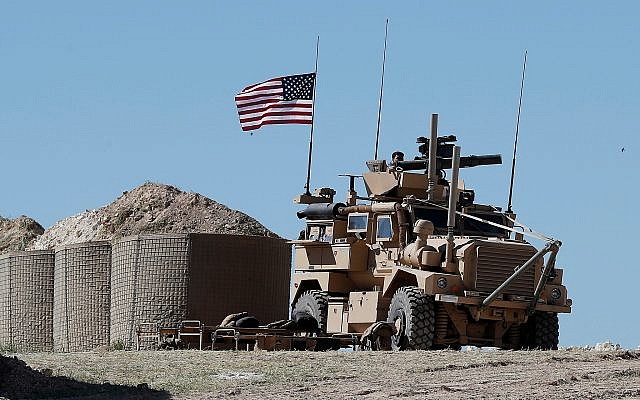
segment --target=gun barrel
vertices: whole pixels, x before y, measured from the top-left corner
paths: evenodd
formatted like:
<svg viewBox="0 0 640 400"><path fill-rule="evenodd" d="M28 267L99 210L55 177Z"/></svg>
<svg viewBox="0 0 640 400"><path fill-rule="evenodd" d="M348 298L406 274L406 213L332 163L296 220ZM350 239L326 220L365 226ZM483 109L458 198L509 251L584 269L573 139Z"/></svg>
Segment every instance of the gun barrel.
<svg viewBox="0 0 640 400"><path fill-rule="evenodd" d="M478 156L474 155L466 156L460 158L460 168L467 168L485 165L497 165L502 164L502 158L500 154L494 154L492 155L482 155ZM408 160L397 162L397 166L407 171L418 170L422 170L427 168L428 164L428 160ZM452 160L449 158L439 158L436 164L438 169L452 169Z"/></svg>
<svg viewBox="0 0 640 400"><path fill-rule="evenodd" d="M339 215L339 209L347 206L342 203L317 203L308 205L304 210L296 212L299 219L316 220L325 220L332 219Z"/></svg>
<svg viewBox="0 0 640 400"><path fill-rule="evenodd" d="M461 156L460 167L465 168L478 166L485 165L498 165L502 164L502 159L500 154L495 154L491 155L481 155L479 156L473 155L462 157Z"/></svg>

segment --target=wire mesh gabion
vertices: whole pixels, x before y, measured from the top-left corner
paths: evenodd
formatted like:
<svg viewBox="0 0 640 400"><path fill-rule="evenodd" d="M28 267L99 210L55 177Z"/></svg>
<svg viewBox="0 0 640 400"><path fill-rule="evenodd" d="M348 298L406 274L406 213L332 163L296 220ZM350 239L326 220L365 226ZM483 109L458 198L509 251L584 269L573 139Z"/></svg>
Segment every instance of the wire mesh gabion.
<svg viewBox="0 0 640 400"><path fill-rule="evenodd" d="M0 256L0 347L18 351L52 351L53 345L53 298L54 252L49 250L21 252L11 252Z"/></svg>
<svg viewBox="0 0 640 400"><path fill-rule="evenodd" d="M208 325L216 325L228 314L246 310L263 322L287 318L291 261L291 247L285 240L267 237L219 234L158 234L126 237L113 245L112 254L111 299L111 344L120 343L126 350L134 347L138 324L148 322L157 323L162 327L174 327L186 319L196 319Z"/></svg>
<svg viewBox="0 0 640 400"><path fill-rule="evenodd" d="M110 282L111 260L111 244L107 241L98 241L69 245L60 247L55 250L54 291L53 312L53 341L54 351L65 352L90 350L100 346L109 344L110 312Z"/></svg>
<svg viewBox="0 0 640 400"><path fill-rule="evenodd" d="M127 349L132 349L138 324L146 322L156 322L162 326L174 326L186 318L187 296L189 273L189 242L187 234L165 234L163 235L140 235L126 237L113 245L112 252L111 293L111 321L110 338L112 345L120 345Z"/></svg>

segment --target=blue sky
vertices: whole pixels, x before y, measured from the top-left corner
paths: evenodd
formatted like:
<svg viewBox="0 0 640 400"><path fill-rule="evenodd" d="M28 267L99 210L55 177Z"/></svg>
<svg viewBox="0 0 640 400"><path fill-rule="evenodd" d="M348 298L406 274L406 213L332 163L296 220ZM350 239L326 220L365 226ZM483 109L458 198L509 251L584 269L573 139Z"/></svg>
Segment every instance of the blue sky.
<svg viewBox="0 0 640 400"><path fill-rule="evenodd" d="M638 49L640 6L635 2L542 1L519 5L514 2L324 2L315 5L298 2L128 2L33 2L1 1L0 8L0 169L3 173L0 216L30 215L47 227L62 218L107 204L123 192L147 181L162 182L202 194L251 215L282 236L295 237L300 228L291 199L304 189L309 128L305 126L267 126L252 136L241 132L232 97L245 86L276 76L313 71L316 35L320 40L312 187L332 186L343 199L347 183L340 173L361 173L373 155L385 18L390 19L380 151L385 156L398 149L413 156L416 136L427 135L430 112L440 113L440 132L457 134L463 154L503 153L504 165L463 170L462 177L480 202L506 206L509 173L523 50L529 51L513 207L529 226L564 241L557 262L565 268L565 282L574 301L574 313L561 316L561 345L591 344L608 339L628 347L639 346L636 295L640 274L634 252L638 214L634 211L637 189L639 80L640 60Z"/></svg>

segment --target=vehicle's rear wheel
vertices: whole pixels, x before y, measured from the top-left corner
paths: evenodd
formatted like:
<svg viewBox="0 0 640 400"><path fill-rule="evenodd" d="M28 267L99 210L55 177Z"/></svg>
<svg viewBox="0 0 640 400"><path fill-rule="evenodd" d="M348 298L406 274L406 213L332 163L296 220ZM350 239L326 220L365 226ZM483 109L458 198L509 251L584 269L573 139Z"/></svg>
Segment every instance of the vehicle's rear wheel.
<svg viewBox="0 0 640 400"><path fill-rule="evenodd" d="M319 332L326 333L327 329L328 305L328 300L329 296L327 292L318 290L309 290L302 293L293 305L292 314L292 318L298 326L298 328L312 332Z"/></svg>
<svg viewBox="0 0 640 400"><path fill-rule="evenodd" d="M400 287L395 293L391 301L387 322L395 324L396 334L392 336L392 348L395 350L426 350L432 348L435 331L435 301L433 296L425 295L418 287Z"/></svg>
<svg viewBox="0 0 640 400"><path fill-rule="evenodd" d="M525 348L545 350L557 350L559 341L559 323L557 313L551 313L536 311L534 315L530 316L528 321L523 327L522 332L521 347Z"/></svg>

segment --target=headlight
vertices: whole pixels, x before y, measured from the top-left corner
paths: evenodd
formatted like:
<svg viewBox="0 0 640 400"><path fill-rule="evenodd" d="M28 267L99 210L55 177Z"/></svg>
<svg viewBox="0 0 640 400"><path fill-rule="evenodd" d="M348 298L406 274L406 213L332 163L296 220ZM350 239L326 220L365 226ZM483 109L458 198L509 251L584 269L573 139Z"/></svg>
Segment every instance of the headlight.
<svg viewBox="0 0 640 400"><path fill-rule="evenodd" d="M561 298L562 294L561 290L557 288L553 288L551 292L551 295L552 299L557 300Z"/></svg>
<svg viewBox="0 0 640 400"><path fill-rule="evenodd" d="M442 277L438 279L436 283L438 288L443 289L447 287L447 279L443 277Z"/></svg>

